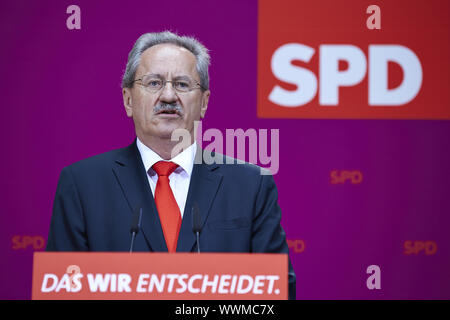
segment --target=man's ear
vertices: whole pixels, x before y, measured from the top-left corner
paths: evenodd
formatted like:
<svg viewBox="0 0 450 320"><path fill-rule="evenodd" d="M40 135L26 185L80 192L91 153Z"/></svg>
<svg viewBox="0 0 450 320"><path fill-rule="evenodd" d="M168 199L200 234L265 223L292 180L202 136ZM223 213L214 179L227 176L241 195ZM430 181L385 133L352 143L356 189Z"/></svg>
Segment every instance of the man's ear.
<svg viewBox="0 0 450 320"><path fill-rule="evenodd" d="M203 92L202 101L202 103L200 117L202 120L205 116L208 105L210 95L210 91L209 90L205 90L207 91Z"/></svg>
<svg viewBox="0 0 450 320"><path fill-rule="evenodd" d="M126 113L128 117L132 117L132 101L131 92L130 88L123 88L123 92L122 90L123 96L123 100Z"/></svg>

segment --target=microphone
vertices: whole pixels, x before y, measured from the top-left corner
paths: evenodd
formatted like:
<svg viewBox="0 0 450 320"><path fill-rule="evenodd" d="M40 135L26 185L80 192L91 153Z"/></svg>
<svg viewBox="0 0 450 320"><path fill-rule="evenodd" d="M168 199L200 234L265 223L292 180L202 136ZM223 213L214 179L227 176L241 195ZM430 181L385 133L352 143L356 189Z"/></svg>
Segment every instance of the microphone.
<svg viewBox="0 0 450 320"><path fill-rule="evenodd" d="M139 231L141 226L142 214L142 208L138 206L134 210L132 217L132 221L130 230L131 236L130 253L134 252L133 251L134 243L135 238Z"/></svg>
<svg viewBox="0 0 450 320"><path fill-rule="evenodd" d="M196 233L197 252L200 253L200 246L199 239L199 235L201 231L202 224L201 217L199 209L198 204L195 202L192 208L192 229L194 233L195 235Z"/></svg>

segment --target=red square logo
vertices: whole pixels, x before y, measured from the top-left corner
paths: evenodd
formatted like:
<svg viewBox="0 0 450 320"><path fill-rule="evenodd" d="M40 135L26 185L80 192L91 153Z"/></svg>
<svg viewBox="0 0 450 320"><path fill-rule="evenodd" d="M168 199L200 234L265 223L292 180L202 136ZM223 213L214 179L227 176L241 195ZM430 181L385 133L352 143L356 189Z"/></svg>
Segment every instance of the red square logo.
<svg viewBox="0 0 450 320"><path fill-rule="evenodd" d="M414 2L402 0L394 1L378 1L375 7L372 2L358 0L336 1L331 0L307 1L288 0L274 1L260 0L258 10L258 116L262 118L388 119L450 119L449 90L450 79L449 30L450 1L440 0Z"/></svg>

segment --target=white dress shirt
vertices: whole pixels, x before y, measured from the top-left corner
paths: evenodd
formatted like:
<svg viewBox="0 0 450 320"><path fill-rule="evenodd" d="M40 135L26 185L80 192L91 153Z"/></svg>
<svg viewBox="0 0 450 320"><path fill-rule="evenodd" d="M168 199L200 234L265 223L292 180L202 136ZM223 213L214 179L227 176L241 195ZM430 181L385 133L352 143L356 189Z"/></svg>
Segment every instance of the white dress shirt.
<svg viewBox="0 0 450 320"><path fill-rule="evenodd" d="M181 213L181 218L183 216L188 192L197 146L195 141L193 144L169 161L176 163L178 166L173 173L169 175L170 186ZM155 152L144 144L137 138L136 144L139 151L146 171L153 196L154 197L158 176L152 168L153 165L159 161L168 161L163 159Z"/></svg>

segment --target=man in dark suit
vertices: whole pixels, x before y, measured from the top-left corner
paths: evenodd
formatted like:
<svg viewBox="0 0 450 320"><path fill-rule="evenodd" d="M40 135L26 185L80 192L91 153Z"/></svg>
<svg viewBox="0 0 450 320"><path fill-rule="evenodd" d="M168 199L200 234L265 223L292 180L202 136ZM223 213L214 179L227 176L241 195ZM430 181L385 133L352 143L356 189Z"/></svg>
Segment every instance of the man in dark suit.
<svg viewBox="0 0 450 320"><path fill-rule="evenodd" d="M228 252L289 253L284 232L280 224L281 212L277 202L277 190L271 175L264 174L259 167L249 164L239 164L234 160L221 155L211 154L197 147L194 137L195 123L205 116L210 93L208 72L209 56L206 48L193 38L179 36L169 32L145 34L139 38L130 53L122 85L126 114L133 119L137 138L130 146L80 161L62 170L56 193L47 247L47 251L128 251L130 242L130 228L132 213L137 208L142 208L141 231L135 239L134 251L189 252L196 250L196 240L192 228L192 208L197 207L200 214L200 244L202 252ZM295 274L289 261L289 298L295 299ZM182 149L176 148L181 144L172 136L175 131L188 133L189 139ZM207 157L215 159L213 163L203 160Z"/></svg>

